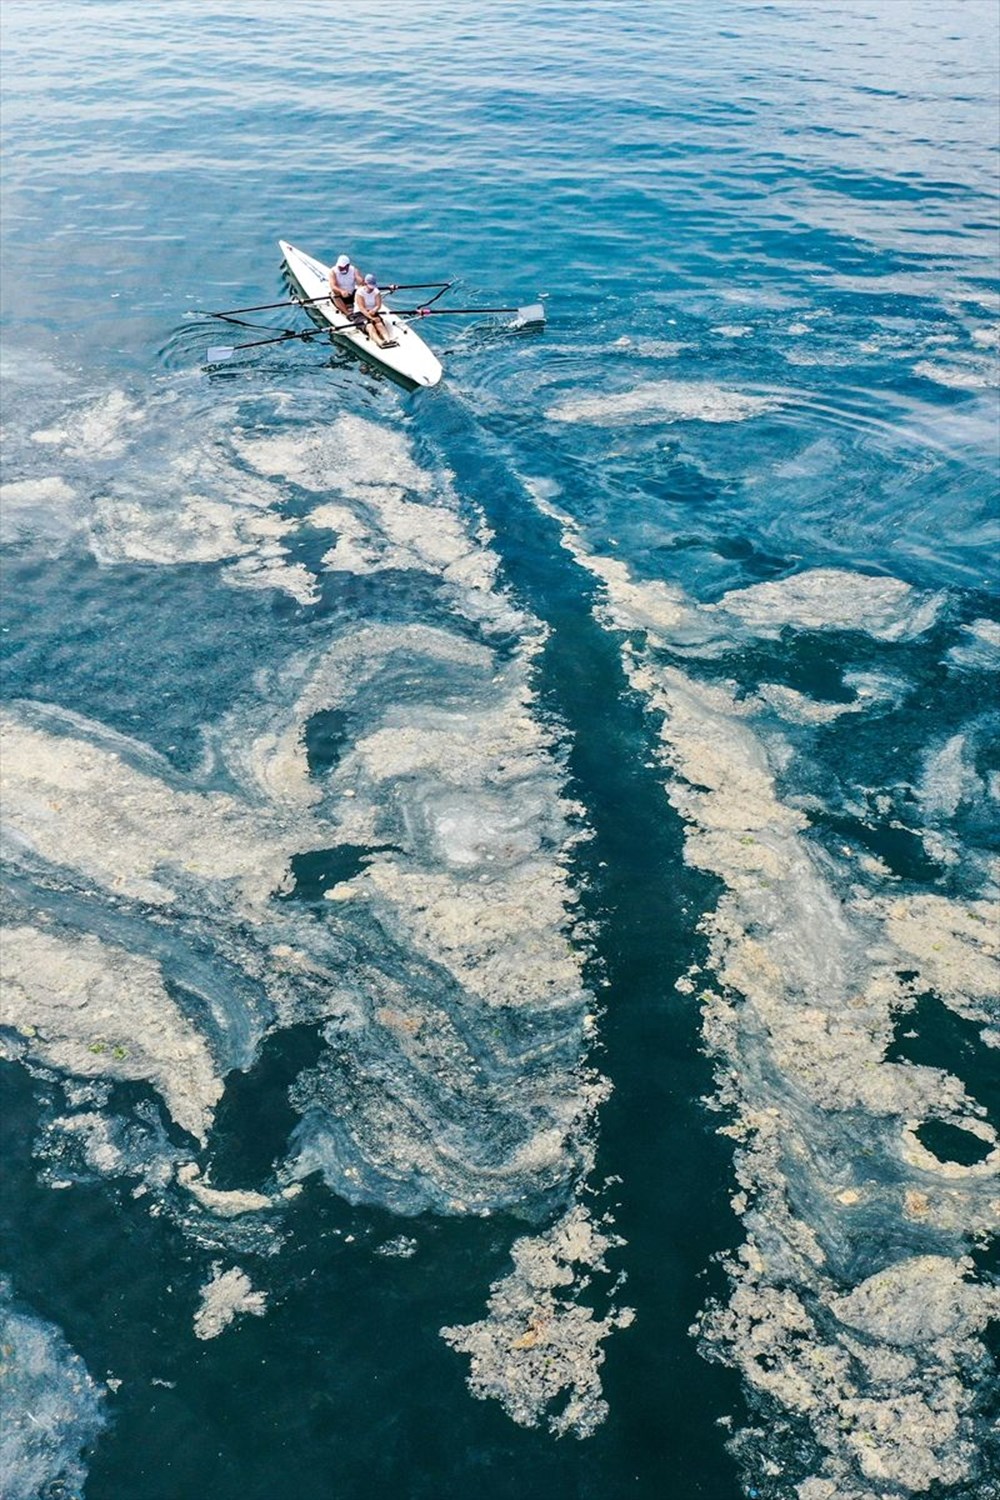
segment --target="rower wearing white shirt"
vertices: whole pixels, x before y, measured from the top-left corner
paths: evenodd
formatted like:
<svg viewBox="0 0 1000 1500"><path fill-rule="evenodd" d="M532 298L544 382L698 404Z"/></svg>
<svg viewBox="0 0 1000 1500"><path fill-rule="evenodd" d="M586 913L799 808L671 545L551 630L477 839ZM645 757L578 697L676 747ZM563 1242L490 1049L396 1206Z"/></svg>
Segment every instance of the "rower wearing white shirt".
<svg viewBox="0 0 1000 1500"><path fill-rule="evenodd" d="M383 302L374 273L368 273L355 293L354 304L355 316L359 315L364 321L365 330L379 346L385 348L397 346L397 341L391 338L382 316Z"/></svg>
<svg viewBox="0 0 1000 1500"><path fill-rule="evenodd" d="M341 254L330 271L329 278L330 293L336 310L346 318L350 318L354 310L355 294L364 281L364 277L358 268L352 264L348 255Z"/></svg>

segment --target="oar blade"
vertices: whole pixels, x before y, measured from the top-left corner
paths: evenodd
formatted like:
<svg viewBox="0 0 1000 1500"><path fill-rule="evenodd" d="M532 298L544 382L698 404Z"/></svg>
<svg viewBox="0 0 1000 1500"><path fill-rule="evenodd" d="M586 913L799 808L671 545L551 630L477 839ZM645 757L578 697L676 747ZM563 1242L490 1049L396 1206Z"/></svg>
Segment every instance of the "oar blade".
<svg viewBox="0 0 1000 1500"><path fill-rule="evenodd" d="M206 363L211 364L223 362L229 359L234 352L234 346L217 346L208 349L206 353Z"/></svg>
<svg viewBox="0 0 1000 1500"><path fill-rule="evenodd" d="M517 309L517 321L522 324L542 323L546 321L545 307L540 302Z"/></svg>

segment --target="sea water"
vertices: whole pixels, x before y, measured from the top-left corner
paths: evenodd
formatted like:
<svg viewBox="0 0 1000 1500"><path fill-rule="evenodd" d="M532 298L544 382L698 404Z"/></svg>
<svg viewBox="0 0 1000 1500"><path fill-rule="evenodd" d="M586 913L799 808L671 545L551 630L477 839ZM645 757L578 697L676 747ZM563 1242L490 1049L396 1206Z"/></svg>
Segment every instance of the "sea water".
<svg viewBox="0 0 1000 1500"><path fill-rule="evenodd" d="M4 1496L127 1500L516 1496L820 1500L993 1497L997 1204L996 477L998 421L997 14L992 0L754 0L322 4L11 0L4 9L3 950ZM219 325L207 312L283 299L279 235L328 261L342 251L389 283L452 280L451 306L546 306L544 330L511 316L425 319L418 327L446 366L441 386L411 394L323 342L269 345L208 365L208 348L310 326L287 306Z"/></svg>

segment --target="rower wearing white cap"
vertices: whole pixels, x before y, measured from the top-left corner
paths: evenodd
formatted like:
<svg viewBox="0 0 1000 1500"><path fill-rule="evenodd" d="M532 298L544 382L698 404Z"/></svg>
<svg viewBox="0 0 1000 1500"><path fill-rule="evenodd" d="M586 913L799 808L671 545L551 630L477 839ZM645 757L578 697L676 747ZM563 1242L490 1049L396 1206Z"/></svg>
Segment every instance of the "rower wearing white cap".
<svg viewBox="0 0 1000 1500"><path fill-rule="evenodd" d="M373 273L368 273L355 293L354 304L355 320L364 319L365 330L380 347L396 347L398 341L392 339L381 315L383 304L376 277Z"/></svg>
<svg viewBox="0 0 1000 1500"><path fill-rule="evenodd" d="M355 294L359 286L363 284L364 278L359 269L351 263L350 258L347 254L341 254L332 268L329 275L330 292L336 310L346 317L351 317L354 310Z"/></svg>

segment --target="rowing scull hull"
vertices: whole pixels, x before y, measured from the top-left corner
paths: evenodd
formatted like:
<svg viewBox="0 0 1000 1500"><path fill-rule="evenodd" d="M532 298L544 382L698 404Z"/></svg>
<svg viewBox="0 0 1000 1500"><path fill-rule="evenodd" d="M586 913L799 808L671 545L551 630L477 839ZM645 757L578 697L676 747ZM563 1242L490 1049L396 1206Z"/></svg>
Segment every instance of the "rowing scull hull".
<svg viewBox="0 0 1000 1500"><path fill-rule="evenodd" d="M343 327L344 319L331 302L310 300L326 296L329 291L329 267L281 239L279 243L290 276L310 305L307 309L330 327L331 336L365 360L387 371L411 389L434 386L441 380L443 371L440 361L406 321L392 312L383 300L383 317L398 347L382 349L360 329Z"/></svg>

